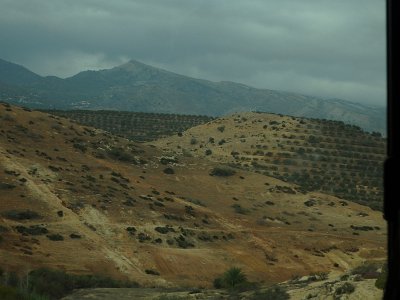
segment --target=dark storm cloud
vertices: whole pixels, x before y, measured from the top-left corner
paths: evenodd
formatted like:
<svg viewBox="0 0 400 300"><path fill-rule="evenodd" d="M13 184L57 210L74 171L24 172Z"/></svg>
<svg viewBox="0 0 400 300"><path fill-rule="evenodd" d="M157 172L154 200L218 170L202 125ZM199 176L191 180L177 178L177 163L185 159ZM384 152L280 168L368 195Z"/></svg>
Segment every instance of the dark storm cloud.
<svg viewBox="0 0 400 300"><path fill-rule="evenodd" d="M149 0L137 1L125 0L103 1L9 0L0 0L0 37L1 43L0 57L21 64L42 75L70 76L82 70L107 68L123 63L131 58L183 74L217 81L222 80L236 81L257 87L290 91L319 96L340 98L360 102L383 105L385 101L385 2L381 0L301 0L266 0L254 1L224 0Z"/></svg>

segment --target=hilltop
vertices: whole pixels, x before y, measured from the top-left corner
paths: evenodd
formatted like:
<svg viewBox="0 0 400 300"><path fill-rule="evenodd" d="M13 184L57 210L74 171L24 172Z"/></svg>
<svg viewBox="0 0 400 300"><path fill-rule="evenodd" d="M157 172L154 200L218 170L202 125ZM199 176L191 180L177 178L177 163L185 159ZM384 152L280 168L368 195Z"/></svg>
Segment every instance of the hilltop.
<svg viewBox="0 0 400 300"><path fill-rule="evenodd" d="M300 118L281 115L262 113L241 113L214 120L192 128L179 135L164 138L150 143L165 150L173 151L180 155L187 155L231 165L244 170L255 172L297 184L306 191L318 191L334 195L344 199L351 200L381 210L383 201L383 163L385 159L386 147L386 141L379 135L366 133L359 127L336 121Z"/></svg>
<svg viewBox="0 0 400 300"><path fill-rule="evenodd" d="M22 66L0 60L0 100L30 107L44 109L76 109L109 110L163 113L218 116L244 111L262 111L302 117L337 120L357 125L369 131L377 131L386 135L385 108L369 106L338 99L326 99L289 92L254 88L243 84L225 81L215 82L181 75L158 68L133 60L114 68L96 71L83 71L69 78L63 79L53 76L42 77L28 70Z"/></svg>

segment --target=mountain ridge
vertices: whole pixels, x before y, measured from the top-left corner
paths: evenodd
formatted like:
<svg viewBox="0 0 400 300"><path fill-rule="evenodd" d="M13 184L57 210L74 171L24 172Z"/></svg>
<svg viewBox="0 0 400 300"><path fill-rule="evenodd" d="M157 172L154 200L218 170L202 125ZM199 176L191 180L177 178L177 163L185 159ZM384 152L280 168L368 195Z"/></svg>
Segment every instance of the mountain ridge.
<svg viewBox="0 0 400 300"><path fill-rule="evenodd" d="M0 100L29 107L45 109L88 109L95 110L104 109L149 112L188 114L219 116L242 111L261 111L303 117L338 120L359 126L369 131L377 131L386 134L385 107L366 105L339 99L327 99L290 92L279 91L268 89L258 89L244 84L225 81L215 82L203 79L193 78L148 65L135 60L130 61L110 69L82 71L75 75L64 79L56 77L42 77L23 67L8 62L0 64L0 82L8 84L14 88L24 90L21 96L0 87ZM11 78L8 69L13 70ZM20 80L19 77L27 79Z"/></svg>

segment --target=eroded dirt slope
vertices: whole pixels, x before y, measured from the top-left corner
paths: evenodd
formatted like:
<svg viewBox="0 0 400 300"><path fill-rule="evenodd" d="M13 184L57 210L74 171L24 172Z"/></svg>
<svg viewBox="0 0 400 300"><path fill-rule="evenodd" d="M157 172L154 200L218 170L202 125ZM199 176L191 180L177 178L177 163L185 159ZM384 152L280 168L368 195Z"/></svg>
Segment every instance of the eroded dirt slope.
<svg viewBox="0 0 400 300"><path fill-rule="evenodd" d="M213 279L232 266L241 266L251 280L268 284L287 280L294 276L320 272L342 273L365 260L382 260L385 256L385 226L381 213L364 206L321 193L307 192L297 186L264 175L237 169L229 176L210 176L218 163L196 157L173 156L171 151L148 145L138 144L93 128L83 127L66 119L5 104L0 104L0 264L6 269L24 272L42 266L57 268L76 273L101 273L120 278L129 278L145 286L211 286Z"/></svg>

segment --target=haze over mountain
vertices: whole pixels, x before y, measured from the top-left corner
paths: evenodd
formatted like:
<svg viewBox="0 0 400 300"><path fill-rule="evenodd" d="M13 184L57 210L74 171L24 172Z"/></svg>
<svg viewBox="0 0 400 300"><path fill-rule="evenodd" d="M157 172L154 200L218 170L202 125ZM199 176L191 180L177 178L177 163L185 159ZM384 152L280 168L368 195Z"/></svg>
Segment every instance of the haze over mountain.
<svg viewBox="0 0 400 300"><path fill-rule="evenodd" d="M77 109L105 109L150 112L156 112L218 116L240 111L261 111L313 118L338 120L357 125L368 131L377 131L385 134L385 108L369 106L339 99L326 99L289 92L255 88L238 83L224 81L216 82L188 77L150 66L134 60L113 68L97 71L83 71L69 78L63 79L53 76L42 77L21 66L0 59L0 100L36 108Z"/></svg>

